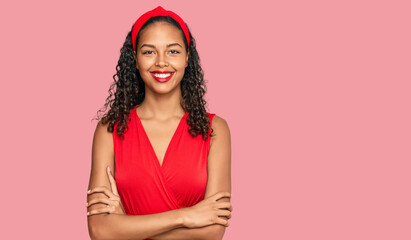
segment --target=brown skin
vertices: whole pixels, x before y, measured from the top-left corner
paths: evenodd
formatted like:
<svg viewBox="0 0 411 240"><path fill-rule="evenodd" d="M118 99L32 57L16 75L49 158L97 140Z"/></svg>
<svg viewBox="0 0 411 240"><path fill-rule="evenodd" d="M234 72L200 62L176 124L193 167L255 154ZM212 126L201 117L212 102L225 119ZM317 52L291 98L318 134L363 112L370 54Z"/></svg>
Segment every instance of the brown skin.
<svg viewBox="0 0 411 240"><path fill-rule="evenodd" d="M135 216L125 214L118 194L113 175L114 169L114 153L112 133L107 131L107 126L98 124L94 135L92 155L92 165L89 189L100 187L100 192L90 192L87 197L89 204L88 209L90 213L88 217L90 236L94 239L104 238L127 239L142 239L146 238L159 239L222 239L231 214L232 208L230 201L231 183L231 144L229 127L224 119L215 115L212 124L215 135L210 139L211 143L208 161L208 180L204 200L191 207L154 214ZM184 112L180 105L181 95L181 82L188 59L180 30L169 23L159 22L149 26L142 31L135 55L136 63L146 87L145 101L136 109L161 164L168 144ZM175 71L173 76L167 83L159 83L151 76L150 71ZM177 43L181 46L166 47L171 43ZM145 46L141 48L143 44L153 45L154 47ZM107 171L107 166L112 169L111 173Z"/></svg>
<svg viewBox="0 0 411 240"><path fill-rule="evenodd" d="M153 99L147 99L147 96L156 98L161 97L161 99L154 99L155 101L161 100L165 102L172 99L179 100L177 96L181 96L181 92L180 83L184 75L185 68L188 64L188 55L180 31L174 26L168 23L162 22L157 22L140 31L140 39L134 54L136 61L136 66L145 84L146 93L144 102L151 102ZM158 83L152 76L150 72L155 71L170 71L175 72L173 76L167 83ZM159 113L163 113L156 105L154 109L159 110ZM179 44L168 47L167 46L168 44ZM174 113L175 108L167 113ZM173 114L161 114L168 116ZM160 96L164 94L169 96ZM179 107L178 103L175 107ZM161 108L167 109L165 106Z"/></svg>

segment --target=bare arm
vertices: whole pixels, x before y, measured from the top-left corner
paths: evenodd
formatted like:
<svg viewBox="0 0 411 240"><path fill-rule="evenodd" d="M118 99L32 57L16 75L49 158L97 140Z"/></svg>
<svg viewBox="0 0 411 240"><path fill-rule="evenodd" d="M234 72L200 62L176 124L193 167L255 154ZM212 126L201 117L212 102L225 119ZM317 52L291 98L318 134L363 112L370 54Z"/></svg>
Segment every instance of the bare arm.
<svg viewBox="0 0 411 240"><path fill-rule="evenodd" d="M209 155L208 162L208 179L207 186L205 194L205 198L209 197L217 192L223 191L231 193L231 136L228 124L224 119L216 115L215 115L212 122L212 127L214 131L215 135L212 139ZM226 227L222 225L215 225L215 230L217 237L216 239L223 239ZM218 202L231 202L231 198L221 198ZM220 216L220 218L229 219L224 216Z"/></svg>
<svg viewBox="0 0 411 240"><path fill-rule="evenodd" d="M185 228L187 227L177 228L172 230L155 236L152 236L151 239L158 240L215 240L219 239L216 234L218 233L218 229L216 226L220 224L214 224L212 225L207 226L200 228Z"/></svg>
<svg viewBox="0 0 411 240"><path fill-rule="evenodd" d="M216 114L212 122L213 134L215 134L211 139L211 143L208 159L208 179L205 197L206 198L218 192L222 191L231 192L231 144L229 127L226 121L218 116ZM222 239L225 232L225 226L218 224L214 224L201 228L192 229L186 228L178 228L152 237L152 239L158 240L179 239L183 240L186 239ZM217 201L224 201L228 202L231 200L227 198L223 198ZM229 219L224 216L220 216L220 218Z"/></svg>
<svg viewBox="0 0 411 240"><path fill-rule="evenodd" d="M138 215L134 216L130 215L110 214L104 214L89 216L89 226L91 239L130 239L137 240L149 238L153 236L172 229L183 226L182 220L177 217L178 215L177 210L169 211L155 214L143 215Z"/></svg>
<svg viewBox="0 0 411 240"><path fill-rule="evenodd" d="M169 211L155 214L133 216L129 215L113 214L102 213L102 214L88 216L88 226L91 239L144 239L181 227L185 227L181 209ZM111 189L110 183L107 177L106 172L107 165L114 170L114 150L112 134L107 131L107 126L99 123L96 128L94 135L92 151L92 165L89 185L89 189L99 186L105 186ZM94 193L87 196L88 203L92 199L100 197L108 197L103 193ZM89 211L107 206L102 203L97 203L89 207L88 210Z"/></svg>

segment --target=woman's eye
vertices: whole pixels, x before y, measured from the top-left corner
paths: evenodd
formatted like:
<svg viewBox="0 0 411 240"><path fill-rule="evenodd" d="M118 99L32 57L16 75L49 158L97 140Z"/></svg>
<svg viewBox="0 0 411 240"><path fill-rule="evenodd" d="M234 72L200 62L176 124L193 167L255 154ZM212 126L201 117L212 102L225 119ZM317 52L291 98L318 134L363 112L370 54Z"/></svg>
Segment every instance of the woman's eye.
<svg viewBox="0 0 411 240"><path fill-rule="evenodd" d="M179 53L179 51L175 50L170 50L170 52L174 54Z"/></svg>
<svg viewBox="0 0 411 240"><path fill-rule="evenodd" d="M145 51L143 52L144 56L146 54L150 54L154 51L147 50L149 51Z"/></svg>

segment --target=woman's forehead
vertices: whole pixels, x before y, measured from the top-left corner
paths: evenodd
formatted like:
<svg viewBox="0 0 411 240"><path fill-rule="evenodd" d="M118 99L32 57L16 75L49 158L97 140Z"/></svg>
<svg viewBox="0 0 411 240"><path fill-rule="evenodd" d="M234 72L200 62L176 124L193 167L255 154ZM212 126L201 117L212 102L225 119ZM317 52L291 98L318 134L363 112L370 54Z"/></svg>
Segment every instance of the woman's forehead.
<svg viewBox="0 0 411 240"><path fill-rule="evenodd" d="M147 26L147 27L140 31L139 44L143 44L143 42L150 42L154 43L155 42L159 44L167 42L166 44L170 43L171 42L176 42L183 43L183 40L182 31L175 26L169 23L165 22L156 22L154 23Z"/></svg>

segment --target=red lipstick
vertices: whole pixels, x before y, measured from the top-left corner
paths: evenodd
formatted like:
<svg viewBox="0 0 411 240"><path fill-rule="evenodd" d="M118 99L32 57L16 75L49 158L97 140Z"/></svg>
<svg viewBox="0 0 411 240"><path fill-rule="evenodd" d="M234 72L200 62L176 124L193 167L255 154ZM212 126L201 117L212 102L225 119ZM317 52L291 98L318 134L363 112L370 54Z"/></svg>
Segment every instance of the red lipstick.
<svg viewBox="0 0 411 240"><path fill-rule="evenodd" d="M166 82L171 79L172 75L173 77L174 72L168 71L155 71L151 72L151 74L155 80L159 81L157 82L162 82L162 83ZM166 75L170 74L169 76L165 77L156 76L153 74L163 74L161 75L168 74Z"/></svg>

